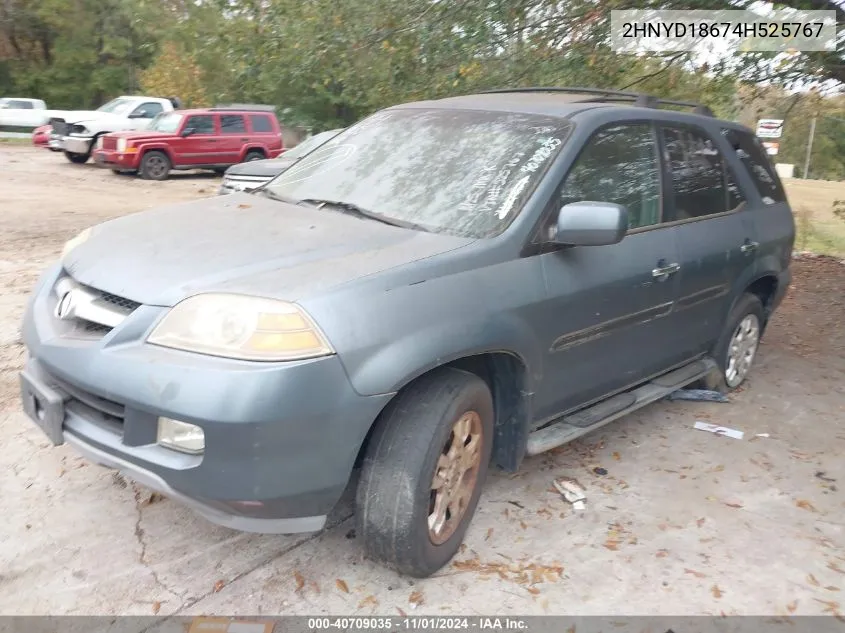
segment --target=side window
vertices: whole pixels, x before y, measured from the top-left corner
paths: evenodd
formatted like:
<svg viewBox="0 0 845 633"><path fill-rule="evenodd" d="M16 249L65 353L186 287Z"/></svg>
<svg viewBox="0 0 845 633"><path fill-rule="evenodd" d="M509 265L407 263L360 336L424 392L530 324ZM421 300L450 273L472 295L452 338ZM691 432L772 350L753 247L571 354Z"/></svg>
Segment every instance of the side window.
<svg viewBox="0 0 845 633"><path fill-rule="evenodd" d="M130 116L131 117L133 116L147 119L151 119L163 111L163 108L161 104L154 102L148 102L140 105L134 109ZM142 114L143 112L143 116L139 116Z"/></svg>
<svg viewBox="0 0 845 633"><path fill-rule="evenodd" d="M702 131L685 127L663 127L667 167L671 178L674 202L670 220L682 220L727 212L737 207L742 200L742 195L736 184L735 178L730 175L720 152L711 138Z"/></svg>
<svg viewBox="0 0 845 633"><path fill-rule="evenodd" d="M254 133L262 133L273 132L273 127L269 116L263 115L250 115L250 122Z"/></svg>
<svg viewBox="0 0 845 633"><path fill-rule="evenodd" d="M786 201L786 197L781 183L764 149L757 138L749 133L730 129L723 129L722 133L735 150L738 157L753 181L764 203L773 204Z"/></svg>
<svg viewBox="0 0 845 633"><path fill-rule="evenodd" d="M661 200L658 155L652 127L648 124L624 124L606 128L597 132L586 144L567 175L560 194L562 204L586 200L617 203L627 207L629 214L629 225L631 229L660 223Z"/></svg>
<svg viewBox="0 0 845 633"><path fill-rule="evenodd" d="M223 134L228 134L245 133L246 131L244 119L243 115L220 115L221 125L221 130Z"/></svg>
<svg viewBox="0 0 845 633"><path fill-rule="evenodd" d="M8 107L11 109L34 109L33 103L28 101L16 100L12 100L8 102Z"/></svg>
<svg viewBox="0 0 845 633"><path fill-rule="evenodd" d="M213 117L209 115L194 115L189 117L185 125L185 129L190 128L194 128L194 134L215 134Z"/></svg>

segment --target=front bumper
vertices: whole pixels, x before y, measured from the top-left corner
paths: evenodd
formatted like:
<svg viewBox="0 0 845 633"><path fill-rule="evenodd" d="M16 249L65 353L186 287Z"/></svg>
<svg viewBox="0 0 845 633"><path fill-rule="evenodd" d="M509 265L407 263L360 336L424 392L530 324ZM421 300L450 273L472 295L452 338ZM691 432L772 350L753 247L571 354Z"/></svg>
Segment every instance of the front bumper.
<svg viewBox="0 0 845 633"><path fill-rule="evenodd" d="M24 409L57 443L68 442L94 461L118 469L139 482L187 504L209 520L225 526L250 532L285 533L319 530L346 487L361 443L390 395L363 397L354 391L338 357L290 363L254 363L215 358L148 345L142 341L167 308L140 305L123 323L100 338L72 338L64 334L63 323L53 316L53 273L33 298L24 319L23 334L30 358L21 378ZM157 445L155 435L159 416L185 421L204 428L206 449L203 455L188 455Z"/></svg>
<svg viewBox="0 0 845 633"><path fill-rule="evenodd" d="M272 180L272 177L261 177L255 176L237 177L225 176L218 191L218 195L223 195L242 192L249 192L257 188L262 186Z"/></svg>
<svg viewBox="0 0 845 633"><path fill-rule="evenodd" d="M118 170L138 170L139 152L129 153L124 153L112 150L95 149L92 155L95 166Z"/></svg>
<svg viewBox="0 0 845 633"><path fill-rule="evenodd" d="M69 135L71 136L64 136L62 140L62 147L65 151L78 154L88 154L92 146L93 141L93 137L85 136Z"/></svg>

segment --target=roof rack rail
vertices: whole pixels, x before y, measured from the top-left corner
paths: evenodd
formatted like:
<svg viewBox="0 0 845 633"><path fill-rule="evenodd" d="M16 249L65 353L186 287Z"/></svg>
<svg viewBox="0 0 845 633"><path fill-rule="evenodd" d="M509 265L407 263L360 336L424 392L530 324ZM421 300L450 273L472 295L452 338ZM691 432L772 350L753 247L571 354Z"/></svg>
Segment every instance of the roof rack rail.
<svg viewBox="0 0 845 633"><path fill-rule="evenodd" d="M271 105L249 104L219 104L211 108L208 110L215 111L240 110L245 111L249 111L272 112L276 110L276 106Z"/></svg>
<svg viewBox="0 0 845 633"><path fill-rule="evenodd" d="M534 93L538 92L561 93L592 95L597 96L591 101L608 101L631 102L636 106L654 108L664 105L693 108L695 114L712 117L715 115L708 106L692 102L663 99L648 94L610 89L570 87L528 87L524 88L501 89L482 91L481 94L514 93Z"/></svg>

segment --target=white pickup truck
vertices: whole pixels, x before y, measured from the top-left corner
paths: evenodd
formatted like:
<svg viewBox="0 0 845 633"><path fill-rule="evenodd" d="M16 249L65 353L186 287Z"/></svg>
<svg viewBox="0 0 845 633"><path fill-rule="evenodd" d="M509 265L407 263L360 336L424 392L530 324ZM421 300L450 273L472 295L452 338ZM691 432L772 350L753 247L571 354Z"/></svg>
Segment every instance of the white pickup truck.
<svg viewBox="0 0 845 633"><path fill-rule="evenodd" d="M51 115L51 111L47 110L45 102L38 99L11 97L0 98L0 128L34 128L46 124Z"/></svg>
<svg viewBox="0 0 845 633"><path fill-rule="evenodd" d="M121 96L110 101L94 111L76 111L64 112L50 119L52 131L49 143L51 148L63 150L67 159L74 163L84 163L88 160L98 137L109 132L145 129L158 114L172 111L179 107L178 99L141 96Z"/></svg>

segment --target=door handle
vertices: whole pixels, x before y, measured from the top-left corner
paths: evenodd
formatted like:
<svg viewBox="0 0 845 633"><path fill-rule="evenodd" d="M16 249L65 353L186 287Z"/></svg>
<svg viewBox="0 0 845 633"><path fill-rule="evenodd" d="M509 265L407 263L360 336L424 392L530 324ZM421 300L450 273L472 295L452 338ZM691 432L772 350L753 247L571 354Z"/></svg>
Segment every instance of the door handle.
<svg viewBox="0 0 845 633"><path fill-rule="evenodd" d="M679 263L666 264L664 259L658 262L657 267L652 270L652 276L658 279L658 281L665 281L671 275L678 272L681 268Z"/></svg>
<svg viewBox="0 0 845 633"><path fill-rule="evenodd" d="M757 250L759 243L746 239L740 248L742 253L751 253Z"/></svg>
<svg viewBox="0 0 845 633"><path fill-rule="evenodd" d="M241 138L240 141L242 142L246 142L250 139L246 138Z"/></svg>

